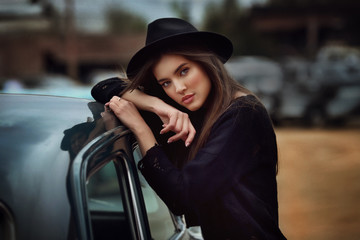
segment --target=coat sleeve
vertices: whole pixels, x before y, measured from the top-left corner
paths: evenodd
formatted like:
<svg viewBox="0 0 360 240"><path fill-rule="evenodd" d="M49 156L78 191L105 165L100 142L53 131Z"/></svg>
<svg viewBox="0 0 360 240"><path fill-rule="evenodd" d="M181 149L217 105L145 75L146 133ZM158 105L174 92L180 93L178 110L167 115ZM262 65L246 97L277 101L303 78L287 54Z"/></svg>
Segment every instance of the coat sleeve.
<svg viewBox="0 0 360 240"><path fill-rule="evenodd" d="M254 108L245 107L225 112L218 120L213 127L206 145L196 154L195 158L185 165L181 170L175 167L166 156L161 146L153 146L139 163L139 168L142 173L150 185L167 205L175 214L182 214L188 211L194 203L196 205L206 204L206 202L226 192L231 188L235 178L239 179L250 172L250 171L257 163L253 155L257 148L257 144L253 137L252 131L253 127L253 118L256 118L259 112Z"/></svg>

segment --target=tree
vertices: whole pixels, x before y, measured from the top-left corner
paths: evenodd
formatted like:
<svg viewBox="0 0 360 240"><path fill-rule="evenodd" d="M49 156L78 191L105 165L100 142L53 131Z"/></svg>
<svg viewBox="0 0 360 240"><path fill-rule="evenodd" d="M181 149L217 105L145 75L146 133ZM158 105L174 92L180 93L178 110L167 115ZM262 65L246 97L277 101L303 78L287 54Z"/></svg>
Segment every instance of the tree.
<svg viewBox="0 0 360 240"><path fill-rule="evenodd" d="M172 8L179 18L183 19L187 21L190 21L190 17L189 13L190 13L189 9L191 6L191 2L192 0L176 0L171 2L171 6Z"/></svg>
<svg viewBox="0 0 360 240"><path fill-rule="evenodd" d="M271 49L271 42L268 42L257 35L251 27L247 11L239 6L236 0L225 0L222 4L214 3L210 3L207 7L207 11L204 20L204 29L207 30L223 34L233 41L234 48L234 55L272 55Z"/></svg>
<svg viewBox="0 0 360 240"><path fill-rule="evenodd" d="M110 8L108 9L107 9L106 13L108 28L111 33L119 34L130 33L140 33L145 31L146 29L146 21L141 17L128 12L123 10L119 8Z"/></svg>

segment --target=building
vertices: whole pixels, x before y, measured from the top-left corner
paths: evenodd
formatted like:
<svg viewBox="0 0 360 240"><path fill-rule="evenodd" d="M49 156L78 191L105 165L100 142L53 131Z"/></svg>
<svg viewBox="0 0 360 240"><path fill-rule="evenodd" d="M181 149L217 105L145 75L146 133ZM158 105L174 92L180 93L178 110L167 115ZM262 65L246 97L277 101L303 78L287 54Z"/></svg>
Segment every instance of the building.
<svg viewBox="0 0 360 240"><path fill-rule="evenodd" d="M251 9L250 20L253 29L266 39L275 43L277 51L281 55L301 55L307 57L314 57L317 51L322 47L330 43L339 43L347 45L356 46L360 46L360 32L358 29L360 22L360 17L359 13L360 5L358 2L349 3L349 1L343 2L339 2L335 4L330 4L323 5L313 4L305 6L297 6L289 4L285 6L267 6L255 7Z"/></svg>
<svg viewBox="0 0 360 240"><path fill-rule="evenodd" d="M60 23L54 12L47 6L41 3L31 3L24 2L19 4L9 4L0 11L0 81L10 78L15 78L26 81L26 78L35 78L40 75L50 73L62 74L67 75L81 82L86 82L88 74L97 69L119 70L121 67L125 67L130 58L144 43L144 34L128 35L102 34L92 34L76 32L71 21L71 17L67 16L65 24Z"/></svg>

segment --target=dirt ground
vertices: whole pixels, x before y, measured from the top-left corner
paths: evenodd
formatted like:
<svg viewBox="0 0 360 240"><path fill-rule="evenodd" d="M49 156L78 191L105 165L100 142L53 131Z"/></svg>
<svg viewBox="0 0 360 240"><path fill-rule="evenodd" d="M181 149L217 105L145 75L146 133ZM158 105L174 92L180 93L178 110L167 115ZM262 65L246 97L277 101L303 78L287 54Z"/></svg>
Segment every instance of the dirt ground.
<svg viewBox="0 0 360 240"><path fill-rule="evenodd" d="M289 240L336 240L340 239L353 240L360 240L360 128L336 129L312 129L276 128L279 152L279 172L278 177L280 226L283 232Z"/></svg>

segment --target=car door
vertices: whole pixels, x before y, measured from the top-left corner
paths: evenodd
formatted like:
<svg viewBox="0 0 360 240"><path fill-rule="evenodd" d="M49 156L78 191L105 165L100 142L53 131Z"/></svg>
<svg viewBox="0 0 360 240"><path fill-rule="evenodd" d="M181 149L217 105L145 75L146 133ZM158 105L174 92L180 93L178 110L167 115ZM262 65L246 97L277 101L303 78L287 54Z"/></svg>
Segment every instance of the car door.
<svg viewBox="0 0 360 240"><path fill-rule="evenodd" d="M84 147L75 158L70 169L69 177L70 199L72 207L73 218L76 224L77 234L81 239L157 239L180 239L184 236L185 228L180 218L171 214L165 205L157 196L138 172L136 162L141 158L136 143L131 132L124 127L120 126L97 137Z"/></svg>

